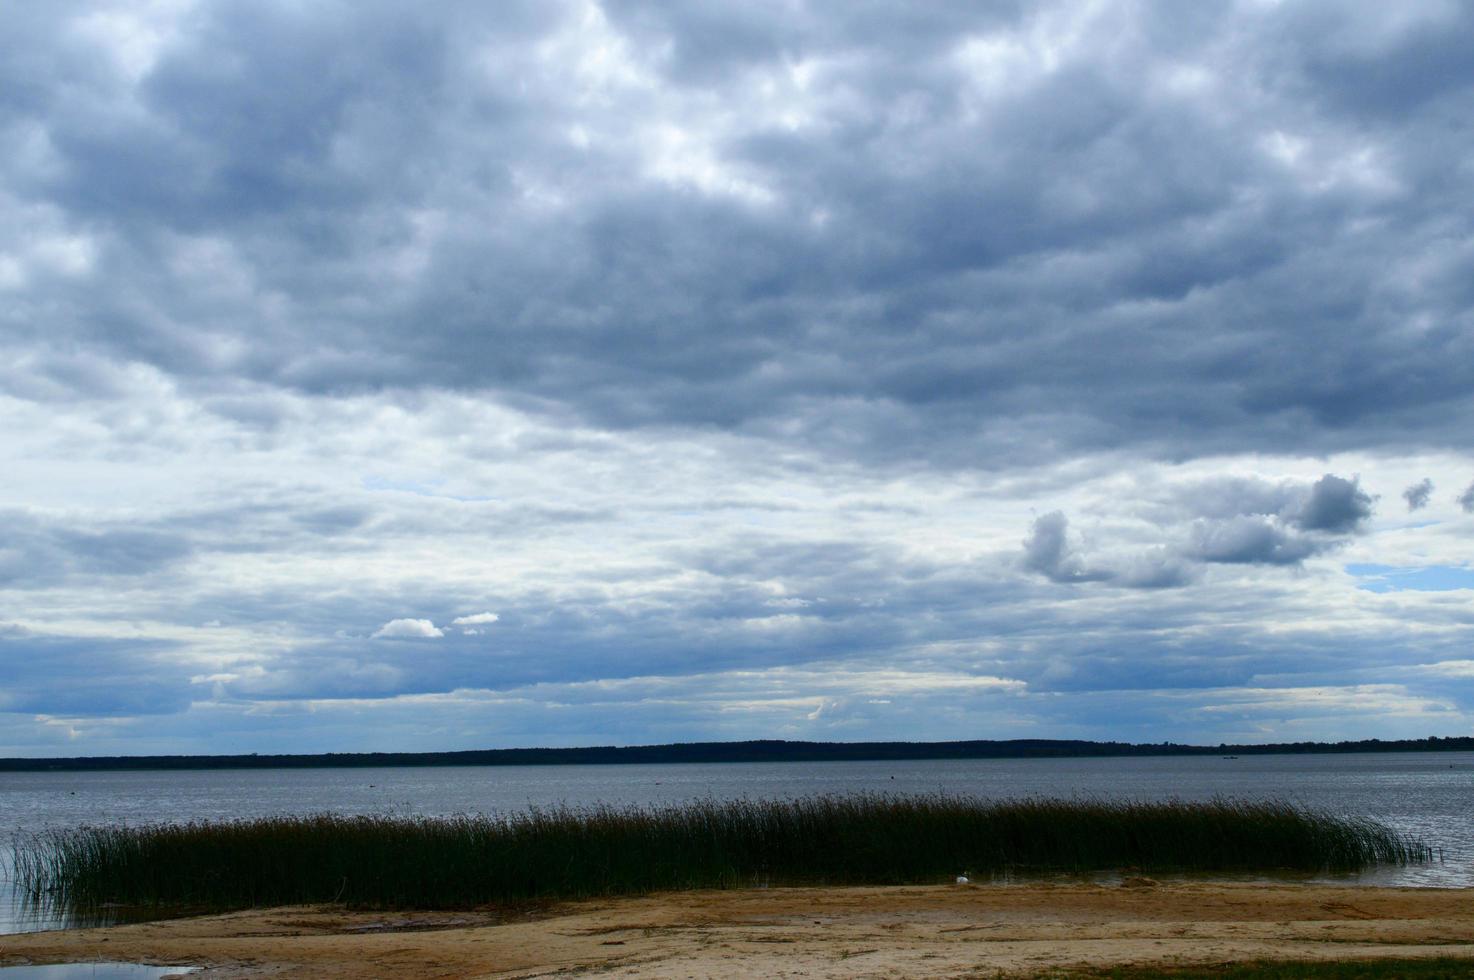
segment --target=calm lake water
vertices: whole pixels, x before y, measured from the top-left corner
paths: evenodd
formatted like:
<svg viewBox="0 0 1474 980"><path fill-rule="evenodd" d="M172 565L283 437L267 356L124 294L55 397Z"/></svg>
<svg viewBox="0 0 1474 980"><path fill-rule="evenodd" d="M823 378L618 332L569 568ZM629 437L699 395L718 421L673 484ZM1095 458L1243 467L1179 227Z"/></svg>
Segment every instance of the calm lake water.
<svg viewBox="0 0 1474 980"><path fill-rule="evenodd" d="M84 824L134 824L164 821L217 820L306 813L441 815L503 812L557 804L664 804L699 798L778 798L861 791L896 793L939 792L997 798L1046 795L1136 799L1279 798L1353 817L1373 817L1443 849L1443 862L1408 868L1378 868L1333 880L1361 884L1445 887L1474 887L1474 753L1389 753L1379 754L1069 759L952 760L873 762L344 769L164 772L0 773L0 829L8 860L10 834ZM0 933L57 926L28 914L11 893L8 880L0 881Z"/></svg>
<svg viewBox="0 0 1474 980"><path fill-rule="evenodd" d="M183 976L193 972L198 968L175 966L156 966L128 963L93 962L64 964L0 967L0 980L159 980L164 977Z"/></svg>

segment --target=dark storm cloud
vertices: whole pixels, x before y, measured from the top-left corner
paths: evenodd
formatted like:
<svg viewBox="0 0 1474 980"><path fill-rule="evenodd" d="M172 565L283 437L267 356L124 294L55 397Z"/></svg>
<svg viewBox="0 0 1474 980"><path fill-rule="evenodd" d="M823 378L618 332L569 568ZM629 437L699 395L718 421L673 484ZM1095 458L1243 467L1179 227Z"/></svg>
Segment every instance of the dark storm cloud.
<svg viewBox="0 0 1474 980"><path fill-rule="evenodd" d="M493 391L520 404L612 426L689 425L745 429L863 458L912 457L950 466L992 466L1114 445L1172 457L1201 452L1469 445L1467 428L1450 422L1474 409L1470 299L1459 242L1469 240L1471 178L1449 124L1469 114L1474 40L1467 14L1423 8L1383 25L1343 8L1117 8L1091 22L1085 7L962 5L908 11L838 5L697 7L613 2L602 17L572 6L311 6L220 3L183 16L134 85L66 11L27 11L9 34L3 124L37 152L1 165L12 201L42 209L57 234L90 235L94 266L82 279L49 274L37 257L6 317L10 333L53 362L82 347L157 364L189 385L243 377L312 392L438 386Z"/></svg>
<svg viewBox="0 0 1474 980"><path fill-rule="evenodd" d="M1426 478L1405 488L1402 495L1407 504L1409 512L1417 511L1425 507L1430 499L1435 485L1431 479Z"/></svg>

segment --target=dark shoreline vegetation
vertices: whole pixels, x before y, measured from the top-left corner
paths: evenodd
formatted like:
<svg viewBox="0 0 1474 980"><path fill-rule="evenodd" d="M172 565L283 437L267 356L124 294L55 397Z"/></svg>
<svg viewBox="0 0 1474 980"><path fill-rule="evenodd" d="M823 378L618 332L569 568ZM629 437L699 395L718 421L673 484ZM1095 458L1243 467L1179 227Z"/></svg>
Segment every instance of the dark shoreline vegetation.
<svg viewBox="0 0 1474 980"><path fill-rule="evenodd" d="M1249 744L1189 745L1174 743L1131 743L1072 740L979 740L940 742L869 742L839 743L772 740L682 743L641 746L598 746L567 748L524 748L437 752L130 756L0 759L0 771L178 770L199 769L338 768L417 766L465 766L594 764L670 764L677 763L863 761L946 759L1301 754L1386 752L1474 751L1474 737L1434 737L1422 739Z"/></svg>
<svg viewBox="0 0 1474 980"><path fill-rule="evenodd" d="M1129 871L1152 872L1352 871L1373 864L1430 861L1431 848L1371 820L1349 819L1276 801L1143 802L1036 798L1002 801L950 795L900 796L864 794L771 801L701 801L660 807L535 809L505 816L418 817L313 815L226 822L53 829L23 837L13 844L17 886L33 905L81 916L109 904L207 910L339 901L350 906L442 908L680 889L803 884L899 884L948 882L957 874Z"/></svg>

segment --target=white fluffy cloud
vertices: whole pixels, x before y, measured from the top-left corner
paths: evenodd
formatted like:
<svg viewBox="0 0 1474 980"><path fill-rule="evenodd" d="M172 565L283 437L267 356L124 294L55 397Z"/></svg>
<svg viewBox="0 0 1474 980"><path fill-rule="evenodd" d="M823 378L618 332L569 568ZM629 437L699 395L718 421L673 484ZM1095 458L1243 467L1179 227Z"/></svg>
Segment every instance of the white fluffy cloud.
<svg viewBox="0 0 1474 980"><path fill-rule="evenodd" d="M414 638L439 638L445 636L444 632L427 619L415 618L398 618L387 622L372 634L372 638L389 638L393 639Z"/></svg>
<svg viewBox="0 0 1474 980"><path fill-rule="evenodd" d="M495 612L484 612L482 613L459 616L452 620L452 625L459 626L470 626L487 625L497 622L501 617Z"/></svg>

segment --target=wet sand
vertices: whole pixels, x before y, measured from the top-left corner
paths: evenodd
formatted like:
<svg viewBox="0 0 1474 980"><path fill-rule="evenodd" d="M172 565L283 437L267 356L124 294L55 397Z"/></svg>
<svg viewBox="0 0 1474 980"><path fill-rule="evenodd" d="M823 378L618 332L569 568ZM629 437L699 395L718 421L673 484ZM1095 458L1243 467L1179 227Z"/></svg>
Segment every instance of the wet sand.
<svg viewBox="0 0 1474 980"><path fill-rule="evenodd" d="M1029 975L1050 969L1121 964L1204 964L1267 958L1311 960L1455 955L1474 958L1474 891L1233 884L1160 884L1130 879L1127 886L1025 885L764 889L690 892L575 902L500 916L493 912L350 912L330 907L291 907L108 928L0 937L0 965L96 960L197 964L206 978L289 977L414 978L544 977L563 973L625 977L904 977Z"/></svg>

